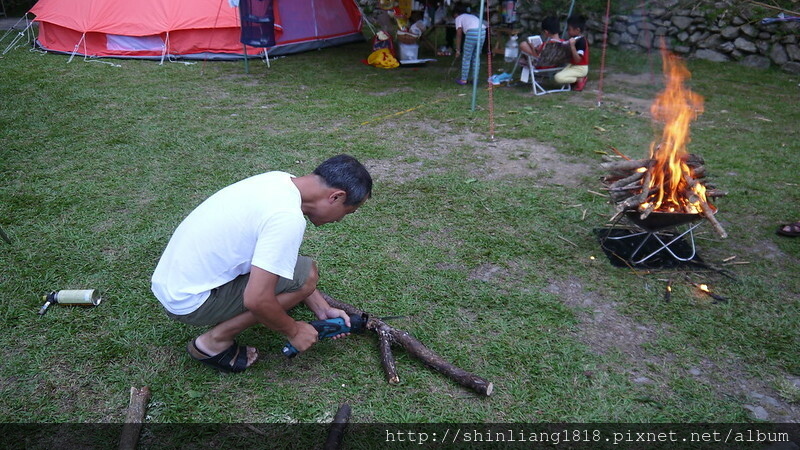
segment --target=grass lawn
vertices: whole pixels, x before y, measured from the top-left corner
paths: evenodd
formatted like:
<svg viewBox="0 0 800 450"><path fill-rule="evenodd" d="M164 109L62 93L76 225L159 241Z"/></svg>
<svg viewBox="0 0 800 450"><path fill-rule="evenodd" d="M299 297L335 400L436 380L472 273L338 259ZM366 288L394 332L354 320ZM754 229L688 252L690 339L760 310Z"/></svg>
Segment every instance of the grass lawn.
<svg viewBox="0 0 800 450"><path fill-rule="evenodd" d="M241 62L169 63L112 60L116 66L17 49L0 59L0 224L14 244L0 243L0 358L0 422L122 422L131 386L150 386L149 422L267 423L330 421L341 402L353 406L352 422L735 422L800 420L800 279L797 275L800 240L775 236L778 224L800 219L797 158L800 139L800 78L780 72L690 60L691 89L705 97L705 111L693 124L689 150L705 157L709 179L729 194L717 203L718 217L731 236L721 240L707 223L697 229L698 254L718 270L676 269L648 272L611 266L592 232L614 215L599 181L601 156L612 146L633 157L643 157L659 128L650 121L649 104L663 85L658 59L609 51L601 106L597 106L600 49L595 51L587 90L536 97L524 86L494 89L494 140L490 139L488 92L481 83L475 112L470 109L472 88L455 85L458 68L446 57L419 69L380 70L359 63L370 53L365 43L274 59L270 68L252 61L247 75ZM221 375L189 359L185 344L201 331L169 320L150 291L149 278L175 226L203 199L232 182L270 169L304 175L325 158L342 152L354 155L371 170L376 182L373 199L343 222L307 230L302 253L316 258L321 269L320 290L376 315L407 315L391 325L406 330L447 360L495 383L492 397L478 396L397 350L399 386L385 382L373 335L321 342L291 361L279 353L284 338L265 328L249 330L239 340L259 348L263 359L242 375ZM96 308L53 306L44 317L36 314L47 291L98 288L105 300ZM707 283L730 302L716 304L689 283ZM663 301L668 279L674 280L671 302ZM310 321L311 313L300 307L291 315Z"/></svg>

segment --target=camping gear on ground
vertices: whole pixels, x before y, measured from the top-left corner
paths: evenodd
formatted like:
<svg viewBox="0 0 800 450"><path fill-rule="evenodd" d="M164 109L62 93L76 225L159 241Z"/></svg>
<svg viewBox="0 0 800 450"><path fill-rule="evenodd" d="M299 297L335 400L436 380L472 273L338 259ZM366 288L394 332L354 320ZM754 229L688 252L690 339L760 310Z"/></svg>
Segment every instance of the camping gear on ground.
<svg viewBox="0 0 800 450"><path fill-rule="evenodd" d="M388 69L392 69L398 67L399 63L388 48L383 48L378 50L377 50L370 54L367 60L368 64L379 68Z"/></svg>
<svg viewBox="0 0 800 450"><path fill-rule="evenodd" d="M397 36L399 51L399 58L401 61L418 59L419 44L418 43L418 36L408 32L398 31Z"/></svg>
<svg viewBox="0 0 800 450"><path fill-rule="evenodd" d="M113 57L159 59L170 57L190 59L239 59L245 55L240 39L241 29L239 11L229 6L227 0L144 0L130 1L108 0L39 0L30 11L36 16L34 20L39 26L38 45L47 51L96 57ZM360 8L351 0L273 0L275 45L269 49L270 56L276 56L362 41ZM248 55L259 55L263 49L248 48Z"/></svg>
<svg viewBox="0 0 800 450"><path fill-rule="evenodd" d="M519 48L518 37L516 34L511 36L506 44L504 54L504 60L507 62L514 62L519 54Z"/></svg>
<svg viewBox="0 0 800 450"><path fill-rule="evenodd" d="M44 315L50 305L55 304L73 305L96 306L100 303L102 299L97 291L93 289L89 289L85 290L65 290L53 291L43 297L44 303L37 314Z"/></svg>

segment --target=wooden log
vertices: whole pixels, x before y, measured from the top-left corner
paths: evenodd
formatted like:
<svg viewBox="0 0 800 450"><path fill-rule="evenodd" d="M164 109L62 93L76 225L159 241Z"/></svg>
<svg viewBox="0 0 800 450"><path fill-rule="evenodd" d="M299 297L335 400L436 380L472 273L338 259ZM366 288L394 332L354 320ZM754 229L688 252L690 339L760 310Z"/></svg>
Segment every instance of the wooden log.
<svg viewBox="0 0 800 450"><path fill-rule="evenodd" d="M131 386L129 404L125 421L118 445L119 450L134 450L138 442L142 424L145 420L147 405L151 396L150 390L146 385L140 389Z"/></svg>
<svg viewBox="0 0 800 450"><path fill-rule="evenodd" d="M374 330L377 332L379 340L379 349L381 357L381 361L388 384L398 384L400 381L396 368L396 362L391 349L391 337L388 331L385 328L381 327Z"/></svg>
<svg viewBox="0 0 800 450"><path fill-rule="evenodd" d="M706 219L710 222L715 230L721 238L727 238L728 235L726 231L715 217L715 213L713 209L705 200L699 199L701 207L701 212Z"/></svg>
<svg viewBox="0 0 800 450"><path fill-rule="evenodd" d="M348 404L344 403L339 408L333 420L324 446L324 450L335 450L340 449L343 439L344 433L351 415L351 408Z"/></svg>
<svg viewBox="0 0 800 450"><path fill-rule="evenodd" d="M463 369L457 367L446 361L419 341L406 332L401 330L394 329L390 327L393 341L398 343L409 353L419 359L429 367L443 374L462 385L487 396L490 396L493 390L493 383L486 380Z"/></svg>
<svg viewBox="0 0 800 450"><path fill-rule="evenodd" d="M639 180L644 176L644 172L635 172L635 173L627 177L622 178L614 182L609 185L609 189L612 190L623 186L627 186Z"/></svg>
<svg viewBox="0 0 800 450"><path fill-rule="evenodd" d="M640 168L645 167L650 168L655 160L649 159L641 159L639 160L627 160L612 162L605 163L601 163L602 168L608 171L634 171Z"/></svg>
<svg viewBox="0 0 800 450"><path fill-rule="evenodd" d="M391 343L400 345L410 354L421 361L426 365L448 377L454 381L483 395L490 396L493 390L493 383L483 378L457 367L446 361L413 337L407 332L393 328L378 318L374 317L351 305L334 299L323 292L322 297L327 301L330 306L343 310L349 314L355 314L368 317L366 328L377 333L378 328L384 330L388 336Z"/></svg>

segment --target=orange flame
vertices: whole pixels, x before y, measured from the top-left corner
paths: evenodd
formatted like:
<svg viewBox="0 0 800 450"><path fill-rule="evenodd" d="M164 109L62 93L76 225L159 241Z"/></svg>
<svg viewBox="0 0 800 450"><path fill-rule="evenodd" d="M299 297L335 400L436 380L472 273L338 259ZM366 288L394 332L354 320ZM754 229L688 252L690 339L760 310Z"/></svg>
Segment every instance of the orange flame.
<svg viewBox="0 0 800 450"><path fill-rule="evenodd" d="M693 92L684 85L684 81L691 77L690 73L680 58L662 48L663 68L666 80L666 87L657 97L651 107L651 113L654 120L664 124L660 141L652 141L650 148L650 158L654 160L647 189L651 191L655 190L639 208L640 211L651 210L669 212L699 213L701 209L700 198L706 205L705 188L701 183L690 183L687 179L692 169L685 163L688 156L687 145L690 141L689 134L690 124L703 110L703 97Z"/></svg>

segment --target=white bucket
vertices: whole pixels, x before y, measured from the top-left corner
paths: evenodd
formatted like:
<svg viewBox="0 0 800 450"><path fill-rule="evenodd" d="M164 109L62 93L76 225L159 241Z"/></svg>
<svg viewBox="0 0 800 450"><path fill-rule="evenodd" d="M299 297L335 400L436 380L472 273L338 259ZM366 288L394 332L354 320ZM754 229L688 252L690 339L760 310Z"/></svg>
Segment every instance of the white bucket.
<svg viewBox="0 0 800 450"><path fill-rule="evenodd" d="M400 61L417 60L418 58L419 44L406 44L400 43L399 46Z"/></svg>

